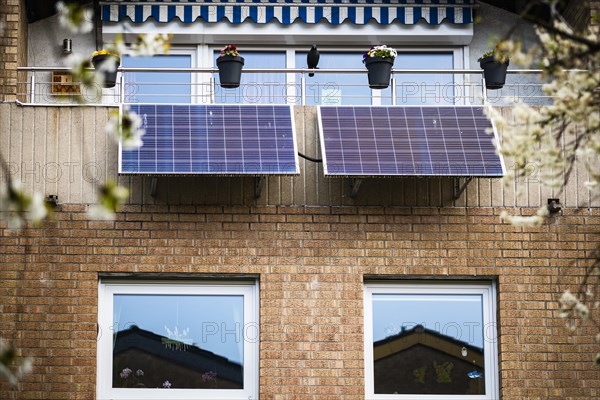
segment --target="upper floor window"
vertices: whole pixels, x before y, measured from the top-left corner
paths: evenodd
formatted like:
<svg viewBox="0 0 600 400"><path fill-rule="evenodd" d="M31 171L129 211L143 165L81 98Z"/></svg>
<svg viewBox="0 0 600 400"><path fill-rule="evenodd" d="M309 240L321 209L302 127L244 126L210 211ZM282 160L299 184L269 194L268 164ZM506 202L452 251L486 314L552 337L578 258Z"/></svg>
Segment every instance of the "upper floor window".
<svg viewBox="0 0 600 400"><path fill-rule="evenodd" d="M187 399L208 398L212 399L257 398L258 388L258 305L256 284L243 282L235 283L188 282L184 283L120 282L101 282L99 293L98 381L98 399Z"/></svg>
<svg viewBox="0 0 600 400"><path fill-rule="evenodd" d="M409 399L413 400L454 399L492 400L498 398L495 305L494 285L464 282L464 284L407 282L403 283L377 283L367 284L365 290L365 374L367 399Z"/></svg>
<svg viewBox="0 0 600 400"><path fill-rule="evenodd" d="M219 86L218 75L215 75L214 98L215 103L242 104L297 104L316 105L385 105L398 104L402 105L419 104L455 104L455 89L460 83L460 79L449 73L395 74L395 91L391 86L383 90L372 90L368 87L366 70L362 61L363 52L358 50L341 50L324 48L320 50L319 69L357 69L365 72L341 73L321 73L317 71L313 77L304 74L304 84L300 73L288 74L284 72L243 73L240 87L235 89L224 89ZM445 69L462 68L461 50L436 50L400 51L394 65L396 69ZM241 54L245 61L244 69L256 68L260 69L279 68L306 68L307 50L293 49L277 51L245 51L241 48ZM219 51L215 49L213 56L215 65Z"/></svg>
<svg viewBox="0 0 600 400"><path fill-rule="evenodd" d="M125 102L130 103L191 103L193 92L193 75L189 72L129 72L125 73ZM132 68L189 68L193 66L193 53L182 51L173 50L167 55L145 56L137 56L123 55L123 67Z"/></svg>
<svg viewBox="0 0 600 400"><path fill-rule="evenodd" d="M372 93L367 84L366 74L346 73L317 73L312 78L305 74L305 97L306 105L370 105L372 101ZM341 52L321 51L318 68L327 69L364 69L361 52ZM295 59L295 65L299 68L306 68L307 52L296 52ZM299 85L300 79L300 74L296 74L296 81ZM384 95L392 92L389 88L383 91ZM301 103L298 97L296 103Z"/></svg>
<svg viewBox="0 0 600 400"><path fill-rule="evenodd" d="M285 104L287 87L286 82L286 74L279 72L270 72L266 73L243 73L240 87L236 89L227 89L219 87L219 77L217 73L215 76L215 102L229 104ZM264 52L266 51L244 51L241 55L244 59L244 69L253 69L286 68L286 53L282 51ZM219 51L214 51L215 66Z"/></svg>
<svg viewBox="0 0 600 400"><path fill-rule="evenodd" d="M413 73L409 74L399 74L395 75L396 81L396 104L403 105L451 105L455 104L455 93L458 83L453 74L433 73ZM395 62L395 69L418 70L453 70L455 63L453 52L400 52Z"/></svg>

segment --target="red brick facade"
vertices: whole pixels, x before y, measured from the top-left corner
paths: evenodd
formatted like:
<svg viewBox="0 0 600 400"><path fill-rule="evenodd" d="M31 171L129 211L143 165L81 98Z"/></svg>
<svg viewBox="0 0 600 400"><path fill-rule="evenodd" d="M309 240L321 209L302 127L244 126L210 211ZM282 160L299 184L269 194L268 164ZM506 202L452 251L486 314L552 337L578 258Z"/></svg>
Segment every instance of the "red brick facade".
<svg viewBox="0 0 600 400"><path fill-rule="evenodd" d="M584 258L599 242L600 210L566 209L541 228L517 228L501 222L496 209L488 208L274 207L128 206L114 222L88 221L84 206L64 205L52 221L37 229L0 231L0 335L11 339L23 355L34 357L34 371L15 387L0 383L2 399L95 399L96 367L97 287L100 273L161 274L200 278L208 276L258 275L260 284L260 399L364 399L363 310L363 281L370 276L425 279L489 279L498 282L499 373L502 399L588 399L600 397L600 372L593 364L595 329L586 326L571 333L557 313L559 293L580 284L589 261Z"/></svg>
<svg viewBox="0 0 600 400"><path fill-rule="evenodd" d="M17 67L27 65L27 19L25 13L25 0L2 0L0 3L0 101L13 101L17 99L17 93L24 93L24 87L18 84L25 81L26 75L17 72Z"/></svg>

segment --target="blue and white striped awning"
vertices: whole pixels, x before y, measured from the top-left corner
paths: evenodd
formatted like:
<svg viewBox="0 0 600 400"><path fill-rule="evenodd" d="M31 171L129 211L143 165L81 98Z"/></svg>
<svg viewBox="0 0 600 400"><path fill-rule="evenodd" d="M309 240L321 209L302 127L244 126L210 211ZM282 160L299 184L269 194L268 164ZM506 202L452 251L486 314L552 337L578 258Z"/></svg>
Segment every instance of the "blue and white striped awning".
<svg viewBox="0 0 600 400"><path fill-rule="evenodd" d="M468 24L473 22L472 8L475 0L134 0L116 0L102 2L102 21L117 22L128 19L135 23L142 23L150 19L160 22L168 22L176 20L186 23L192 23L199 19L209 22L219 22L225 20L237 25L247 20L262 24L276 21L287 26L298 20L312 25L324 20L334 25L338 25L347 20L355 24L362 25L374 19L377 23L387 25L395 22L403 24L414 24L422 19L429 24L437 25L446 20L454 24Z"/></svg>

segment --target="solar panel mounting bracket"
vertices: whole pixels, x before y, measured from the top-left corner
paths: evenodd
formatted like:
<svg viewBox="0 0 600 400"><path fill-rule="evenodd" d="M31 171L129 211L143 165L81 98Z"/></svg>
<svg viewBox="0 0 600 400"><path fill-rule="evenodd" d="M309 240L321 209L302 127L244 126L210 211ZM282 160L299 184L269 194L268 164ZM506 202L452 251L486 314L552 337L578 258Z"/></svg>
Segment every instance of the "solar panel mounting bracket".
<svg viewBox="0 0 600 400"><path fill-rule="evenodd" d="M465 182L461 186L459 177L455 177L454 180L454 189L453 198L454 200L458 200L463 192L465 191L468 184L472 181L473 177L467 177L465 178Z"/></svg>
<svg viewBox="0 0 600 400"><path fill-rule="evenodd" d="M150 189L150 193L151 197L155 198L157 195L157 190L158 178L156 177L152 177L151 182Z"/></svg>
<svg viewBox="0 0 600 400"><path fill-rule="evenodd" d="M358 192L359 189L362 183L362 179L351 179L350 184L350 196L351 198L355 198L357 196Z"/></svg>
<svg viewBox="0 0 600 400"><path fill-rule="evenodd" d="M255 198L259 198L261 196L262 190L264 186L265 181L265 177L263 176L258 176L260 177L255 177L254 187L255 191Z"/></svg>

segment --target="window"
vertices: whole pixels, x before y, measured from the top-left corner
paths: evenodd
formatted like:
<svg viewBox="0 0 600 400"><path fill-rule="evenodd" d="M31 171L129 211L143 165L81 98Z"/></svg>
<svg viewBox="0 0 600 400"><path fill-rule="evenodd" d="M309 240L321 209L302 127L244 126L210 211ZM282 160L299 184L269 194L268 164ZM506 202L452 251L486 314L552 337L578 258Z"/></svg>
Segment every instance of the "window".
<svg viewBox="0 0 600 400"><path fill-rule="evenodd" d="M192 74L185 72L174 72L170 73L158 72L125 72L125 102L130 103L184 103L188 104L192 102ZM193 58L191 52L172 50L169 55L143 56L136 56L124 55L123 60L123 67L130 68L189 68L193 66Z"/></svg>
<svg viewBox="0 0 600 400"><path fill-rule="evenodd" d="M461 95L462 77L451 74L431 73L395 74L395 92L391 85L385 90L371 90L368 86L368 81L363 61L363 50L353 49L336 49L320 48L319 69L354 69L365 72L347 73L317 73L311 78L306 73L303 87L300 73L288 74L281 72L257 73L243 72L240 87L235 89L220 88L218 74L215 74L214 103L239 104L301 104L303 99L306 105L390 105L394 104L403 105L417 105L430 104L435 105L456 104L456 95ZM462 69L462 50L457 48L447 50L438 48L425 51L416 51L400 49L394 65L395 69ZM241 56L245 58L244 70L253 69L265 69L306 68L307 46L296 49L261 51L241 49ZM212 49L214 67L219 53L218 49Z"/></svg>
<svg viewBox="0 0 600 400"><path fill-rule="evenodd" d="M398 105L450 105L455 104L455 76L452 74L432 73L416 74L396 74L395 77L397 82L396 97L396 101ZM452 52L399 52L394 64L396 69L415 70L425 69L448 70L454 69L454 56Z"/></svg>
<svg viewBox="0 0 600 400"><path fill-rule="evenodd" d="M495 285L483 283L441 283L435 284L415 282L400 283L370 283L365 286L365 370L367 399L462 399L498 399L495 306Z"/></svg>
<svg viewBox="0 0 600 400"><path fill-rule="evenodd" d="M306 82L306 105L339 105L343 104L360 105L371 105L372 103L370 87L368 87L366 74L343 74L339 73L335 74L322 74L316 73L312 78L305 74ZM365 69L364 65L362 61L362 53L358 52L352 53L328 52L322 50L318 67L325 69L335 69L339 68L348 69ZM306 68L307 52L296 52L296 66L299 68ZM377 95L390 95L391 89L389 88L382 91ZM299 85L300 79L300 75L298 74L296 79Z"/></svg>
<svg viewBox="0 0 600 400"><path fill-rule="evenodd" d="M187 282L120 282L106 281L99 284L99 304L98 379L98 399L196 399L200 398L219 399L246 399L258 397L258 290L255 283Z"/></svg>
<svg viewBox="0 0 600 400"><path fill-rule="evenodd" d="M278 72L273 73L242 73L240 87L236 89L228 89L222 88L219 84L219 75L215 73L215 99L216 103L234 104L286 104L286 77L284 73ZM241 55L244 59L244 69L286 68L286 56L285 52L270 52L244 51ZM215 66L219 51L214 51Z"/></svg>

